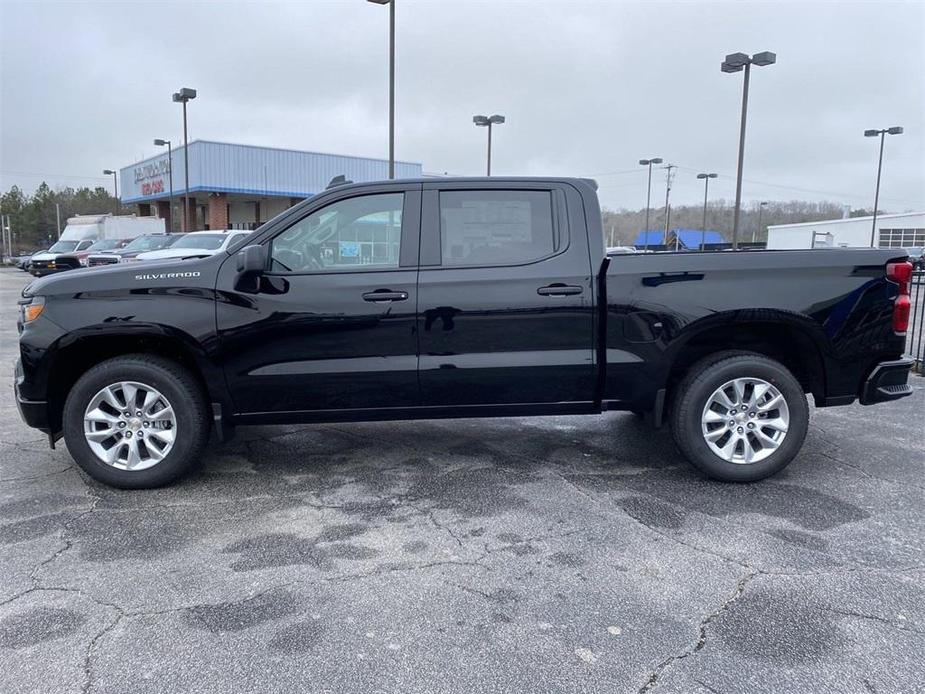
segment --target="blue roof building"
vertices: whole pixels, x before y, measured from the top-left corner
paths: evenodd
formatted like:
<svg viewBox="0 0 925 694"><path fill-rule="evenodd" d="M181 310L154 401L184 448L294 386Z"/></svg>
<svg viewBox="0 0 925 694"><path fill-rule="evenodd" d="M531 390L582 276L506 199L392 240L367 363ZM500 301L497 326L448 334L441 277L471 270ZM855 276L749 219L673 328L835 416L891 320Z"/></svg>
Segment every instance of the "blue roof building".
<svg viewBox="0 0 925 694"><path fill-rule="evenodd" d="M717 244L726 243L725 239L720 232L709 230L705 231L686 229L673 229L668 232L667 243L664 230L654 231L640 231L634 243L637 248L666 246L674 249L676 238L680 242L679 247L690 250L699 249L702 242L706 244Z"/></svg>
<svg viewBox="0 0 925 694"><path fill-rule="evenodd" d="M335 176L342 175L356 182L388 179L388 160L198 140L194 140L188 146L189 174L190 223L186 229L255 228L299 201L322 191ZM168 157L168 150L119 170L119 178L122 203L137 204L140 216L155 215L168 220L168 229L180 230L185 188L184 147L172 147L172 156ZM423 176L421 163L395 161L396 178L414 178ZM171 224L171 207L177 221ZM171 180L174 201L171 206Z"/></svg>

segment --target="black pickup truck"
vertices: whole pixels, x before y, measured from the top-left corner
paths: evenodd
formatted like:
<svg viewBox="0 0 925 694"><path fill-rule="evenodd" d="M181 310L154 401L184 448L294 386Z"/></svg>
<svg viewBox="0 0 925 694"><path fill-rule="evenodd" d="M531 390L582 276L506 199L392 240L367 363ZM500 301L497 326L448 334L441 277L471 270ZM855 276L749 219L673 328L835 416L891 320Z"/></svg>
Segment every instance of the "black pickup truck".
<svg viewBox="0 0 925 694"><path fill-rule="evenodd" d="M199 461L210 434L227 440L236 425L304 422L636 412L656 428L668 424L682 453L705 474L728 481L755 481L779 471L793 459L804 441L809 418L807 392L817 406L877 403L910 395L907 379L912 360L903 358L911 265L901 249L880 249L606 255L595 183L584 179L444 178L339 185L294 206L224 253L209 258L78 270L33 282L23 292L20 309L21 355L15 374L16 397L25 422L47 433L52 444L62 435L73 458L94 478L118 487L141 488L169 483Z"/></svg>

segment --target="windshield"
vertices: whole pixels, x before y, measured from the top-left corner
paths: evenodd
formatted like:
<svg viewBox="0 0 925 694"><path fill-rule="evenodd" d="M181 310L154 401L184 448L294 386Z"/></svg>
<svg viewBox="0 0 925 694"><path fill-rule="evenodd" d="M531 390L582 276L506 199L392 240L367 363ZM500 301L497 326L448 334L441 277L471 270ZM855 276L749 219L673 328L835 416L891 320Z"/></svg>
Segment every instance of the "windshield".
<svg viewBox="0 0 925 694"><path fill-rule="evenodd" d="M50 247L49 252L58 253L67 253L75 250L79 242L77 241L58 241Z"/></svg>
<svg viewBox="0 0 925 694"><path fill-rule="evenodd" d="M210 250L219 249L226 238L226 234L197 234L187 236L171 246L171 248L203 249Z"/></svg>
<svg viewBox="0 0 925 694"><path fill-rule="evenodd" d="M107 239L109 240L99 240L92 244L87 250L92 251L109 250L118 248L121 241L119 240Z"/></svg>
<svg viewBox="0 0 925 694"><path fill-rule="evenodd" d="M163 248L169 245L175 239L168 235L158 235L156 236L142 236L135 239L126 246L124 250L129 251L148 251Z"/></svg>

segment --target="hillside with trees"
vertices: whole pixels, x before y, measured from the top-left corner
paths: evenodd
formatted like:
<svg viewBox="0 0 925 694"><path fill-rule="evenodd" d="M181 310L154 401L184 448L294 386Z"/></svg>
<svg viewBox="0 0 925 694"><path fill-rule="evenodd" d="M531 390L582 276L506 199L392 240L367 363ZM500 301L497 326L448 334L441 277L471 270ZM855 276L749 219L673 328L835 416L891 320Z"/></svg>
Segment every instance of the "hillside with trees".
<svg viewBox="0 0 925 694"><path fill-rule="evenodd" d="M845 209L840 203L796 201L769 201L760 214L760 230L759 228L759 203L751 203L743 207L740 218L740 241L765 241L767 237L767 226L774 225L843 218ZM632 245L639 232L645 229L645 208L637 210L622 209L616 210L603 209L603 229L608 246ZM727 240L731 240L734 206L733 201L715 200L708 203L706 229L720 232ZM703 228L703 205L671 207L669 228L699 230ZM650 210L649 229L654 230L665 230L665 208L661 207ZM872 213L868 210L851 210L850 216L863 216Z"/></svg>
<svg viewBox="0 0 925 694"><path fill-rule="evenodd" d="M75 189L70 187L52 190L44 181L32 195L24 193L19 187L14 185L0 197L0 214L9 215L13 238L13 248L16 252L33 250L46 247L58 237L57 217L59 205L61 229L65 225L68 217L78 214L101 214L109 212L116 214L133 214L135 207L122 205L103 187L89 188L83 187Z"/></svg>

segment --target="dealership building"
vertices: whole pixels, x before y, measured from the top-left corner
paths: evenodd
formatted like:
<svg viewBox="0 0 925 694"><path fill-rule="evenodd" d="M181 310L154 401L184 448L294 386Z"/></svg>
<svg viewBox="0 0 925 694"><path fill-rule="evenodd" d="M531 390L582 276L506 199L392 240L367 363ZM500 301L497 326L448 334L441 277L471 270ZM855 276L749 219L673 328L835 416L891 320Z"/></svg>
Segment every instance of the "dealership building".
<svg viewBox="0 0 925 694"><path fill-rule="evenodd" d="M356 182L388 179L388 160L196 140L188 144L189 188L187 192L183 146L173 149L170 157L167 151L119 170L121 199L124 204L136 205L139 216L156 216L167 220L168 230L181 231L185 197L189 197L189 222L185 230L220 229L253 229L298 202L324 190L333 177L342 175ZM421 177L423 171L420 163L395 161L395 178Z"/></svg>
<svg viewBox="0 0 925 694"><path fill-rule="evenodd" d="M873 220L872 216L768 226L768 249L796 249L854 247L871 247L872 229L875 243L878 247L912 248L925 246L925 213L886 214L877 216L875 229L872 228Z"/></svg>

